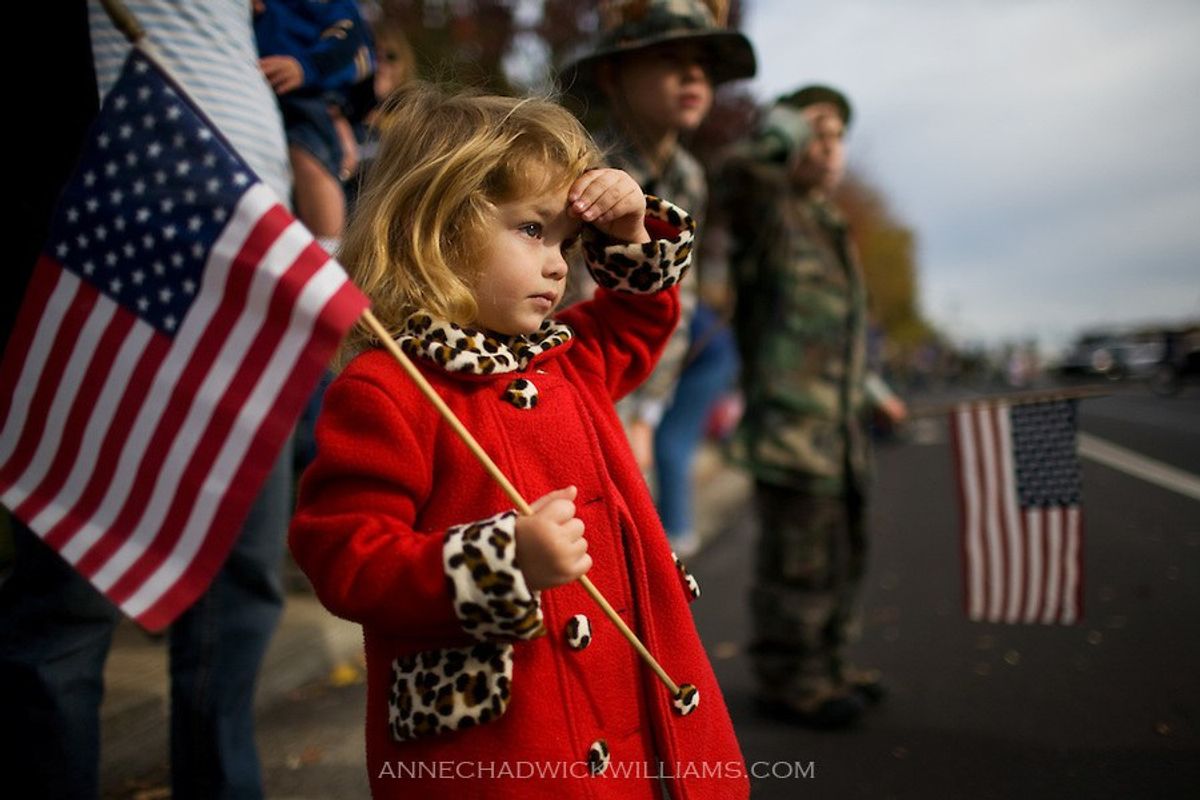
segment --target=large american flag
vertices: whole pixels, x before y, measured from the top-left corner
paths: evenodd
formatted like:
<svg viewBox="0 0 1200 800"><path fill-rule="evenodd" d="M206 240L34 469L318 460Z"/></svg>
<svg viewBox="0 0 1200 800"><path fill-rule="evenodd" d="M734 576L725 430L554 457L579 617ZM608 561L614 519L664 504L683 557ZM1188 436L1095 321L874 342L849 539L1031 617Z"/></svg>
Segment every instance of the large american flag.
<svg viewBox="0 0 1200 800"><path fill-rule="evenodd" d="M966 608L969 619L1010 623L1074 624L1082 617L1083 577L1083 539L1080 468L1076 448L1077 400L1064 400L1016 405L988 402L961 405L951 416L962 507L962 538Z"/></svg>
<svg viewBox="0 0 1200 800"><path fill-rule="evenodd" d="M48 242L38 262L0 366L0 500L127 614L152 631L165 626L203 592L227 556L245 515L314 385L345 331L362 314L367 302L341 269L259 180L179 87L136 48L104 101L76 171L59 201Z"/></svg>

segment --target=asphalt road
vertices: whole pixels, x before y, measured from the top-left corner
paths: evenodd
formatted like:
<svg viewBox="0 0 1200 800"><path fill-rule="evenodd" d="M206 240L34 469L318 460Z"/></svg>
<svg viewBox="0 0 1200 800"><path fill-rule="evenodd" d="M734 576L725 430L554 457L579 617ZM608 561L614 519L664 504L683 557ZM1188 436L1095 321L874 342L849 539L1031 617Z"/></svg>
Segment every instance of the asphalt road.
<svg viewBox="0 0 1200 800"><path fill-rule="evenodd" d="M748 762L759 777L753 781L755 798L871 798L1167 798L1192 796L1200 775L1200 502L1101 464L1084 460L1084 510L1086 525L1085 617L1073 628L970 623L962 612L956 499L950 454L942 421L915 424L902 440L882 443L877 450L878 476L872 514L875 535L864 605L862 638L852 653L858 663L883 669L891 694L852 731L820 733L761 718L754 710L744 639L748 626L745 603L754 533L745 513L690 563L705 592L692 607L720 679ZM352 681L347 685L314 684L261 712L258 733L270 798L323 800L368 797L362 748L363 686ZM1200 390L1163 400L1136 389L1083 404L1084 432L1200 477ZM111 797L163 798L163 774L151 774L106 794Z"/></svg>
<svg viewBox="0 0 1200 800"><path fill-rule="evenodd" d="M873 516L874 546L865 596L863 637L853 653L860 664L882 668L892 691L857 729L834 734L802 730L762 719L754 711L740 633L747 625L744 598L752 533L748 526L730 531L693 564L702 586L719 587L695 608L702 633L716 657L717 669L748 761L765 773L789 774L786 763L812 764L792 776L755 781L754 798L1167 798L1189 796L1200 785L1200 503L1112 469L1084 460L1085 619L1073 628L970 623L962 612L957 510L951 458L942 421L919 424L906 441L880 445ZM1082 431L1200 474L1200 393L1162 400L1137 390L1083 403Z"/></svg>

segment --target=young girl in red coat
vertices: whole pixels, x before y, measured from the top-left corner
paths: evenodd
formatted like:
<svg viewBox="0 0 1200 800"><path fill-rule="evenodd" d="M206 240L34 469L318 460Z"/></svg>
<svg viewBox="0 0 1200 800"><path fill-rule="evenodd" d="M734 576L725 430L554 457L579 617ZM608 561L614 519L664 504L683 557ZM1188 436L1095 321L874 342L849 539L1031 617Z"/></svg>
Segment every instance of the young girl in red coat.
<svg viewBox="0 0 1200 800"><path fill-rule="evenodd" d="M735 800L749 795L746 770L725 705L687 607L699 589L671 552L612 405L648 375L679 314L676 284L688 266L694 225L686 212L644 194L626 173L601 167L601 154L575 119L552 102L469 95L448 96L421 85L392 97L379 156L345 238L341 259L372 300L374 313L523 496L534 499L530 516L517 516L512 504L388 353L364 330L347 340L349 363L328 390L316 431L319 453L304 477L290 536L291 551L330 611L363 625L367 662L367 760L376 798L597 798L661 800L665 788L673 799ZM699 690L674 699L576 580L585 573L676 682ZM564 291L568 254L578 240L600 289L593 300L551 316Z"/></svg>

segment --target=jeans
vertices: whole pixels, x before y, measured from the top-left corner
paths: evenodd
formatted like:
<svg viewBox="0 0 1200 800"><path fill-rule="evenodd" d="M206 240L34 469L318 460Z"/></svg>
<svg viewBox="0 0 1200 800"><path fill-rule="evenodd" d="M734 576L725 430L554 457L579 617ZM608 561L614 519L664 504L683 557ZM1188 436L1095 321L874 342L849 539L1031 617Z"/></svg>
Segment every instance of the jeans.
<svg viewBox="0 0 1200 800"><path fill-rule="evenodd" d="M673 399L655 432L655 462L658 510L666 531L671 538L693 531L691 468L711 410L717 399L732 386L737 373L738 361L731 331L709 307L699 304L693 318L690 335L693 348L700 342L700 352L691 354L676 386Z"/></svg>
<svg viewBox="0 0 1200 800"><path fill-rule="evenodd" d="M0 589L0 752L5 774L19 777L30 797L78 800L99 797L100 707L103 694L103 670L120 612L31 531L13 519L16 554L13 570ZM231 553L209 589L170 627L172 797L177 798L257 798L263 795L253 727L253 694L258 669L283 607L280 568L291 501L291 447L286 447L257 497Z"/></svg>

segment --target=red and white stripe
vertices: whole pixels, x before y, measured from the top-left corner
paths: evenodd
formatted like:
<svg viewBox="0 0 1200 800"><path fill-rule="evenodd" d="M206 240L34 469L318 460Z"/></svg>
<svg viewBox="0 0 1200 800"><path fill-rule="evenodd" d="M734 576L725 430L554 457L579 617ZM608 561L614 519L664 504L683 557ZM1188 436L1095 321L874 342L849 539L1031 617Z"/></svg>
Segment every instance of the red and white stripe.
<svg viewBox="0 0 1200 800"><path fill-rule="evenodd" d="M1082 525L1078 506L1020 509L1018 501L1008 405L999 404L960 405L951 418L961 497L965 600L966 610L970 620L1012 623L1072 624L1078 619L1082 587Z"/></svg>
<svg viewBox="0 0 1200 800"><path fill-rule="evenodd" d="M209 255L198 296L172 340L45 256L39 262L0 371L0 500L129 615L152 630L165 626L204 590L226 556L253 499L334 348L367 303L341 269L261 183L246 191Z"/></svg>

